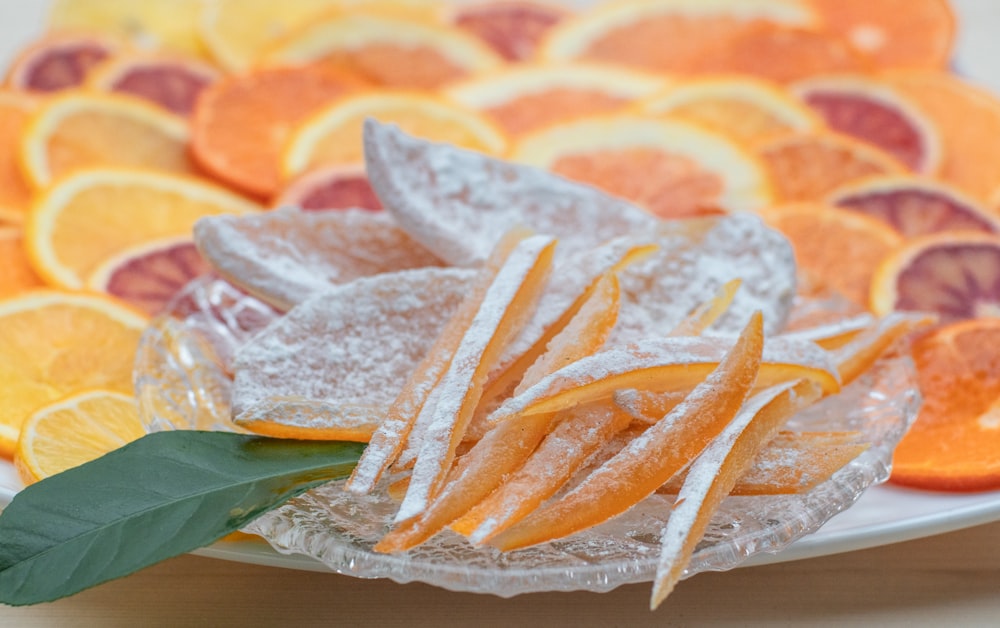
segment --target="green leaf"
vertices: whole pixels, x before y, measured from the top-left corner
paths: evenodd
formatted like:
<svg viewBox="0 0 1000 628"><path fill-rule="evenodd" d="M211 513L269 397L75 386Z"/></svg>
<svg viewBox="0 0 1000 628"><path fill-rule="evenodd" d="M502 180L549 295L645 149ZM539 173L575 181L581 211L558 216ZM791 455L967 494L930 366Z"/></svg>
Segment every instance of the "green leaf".
<svg viewBox="0 0 1000 628"><path fill-rule="evenodd" d="M150 434L96 460L38 482L19 493L0 516L0 603L23 605L54 600L214 542L303 491L349 474L365 446L359 443L283 440L220 432L176 431Z"/></svg>

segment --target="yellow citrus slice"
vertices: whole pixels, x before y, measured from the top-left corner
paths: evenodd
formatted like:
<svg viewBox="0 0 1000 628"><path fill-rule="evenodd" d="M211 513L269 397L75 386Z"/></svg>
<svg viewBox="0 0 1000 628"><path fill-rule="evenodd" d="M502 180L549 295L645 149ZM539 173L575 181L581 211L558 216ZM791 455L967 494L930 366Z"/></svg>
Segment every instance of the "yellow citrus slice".
<svg viewBox="0 0 1000 628"><path fill-rule="evenodd" d="M4 402L0 408L0 455L11 456L23 423L33 411L74 391L99 387L122 393L131 393L134 355L147 320L142 314L108 297L94 294L47 291L33 291L0 302L0 376L4 389Z"/></svg>
<svg viewBox="0 0 1000 628"><path fill-rule="evenodd" d="M84 287L86 279L106 260L138 244L172 236L189 235L196 220L204 216L223 213L243 213L256 210L257 206L225 189L191 178L148 171L121 169L96 169L78 172L59 181L39 196L26 225L26 244L35 269L51 284L76 289Z"/></svg>
<svg viewBox="0 0 1000 628"><path fill-rule="evenodd" d="M14 456L15 466L26 485L88 462L143 436L146 433L133 397L116 391L97 389L81 391L42 407L31 414L23 425Z"/></svg>
<svg viewBox="0 0 1000 628"><path fill-rule="evenodd" d="M447 96L466 106L484 113L511 135L523 134L574 117L613 112L624 108L636 100L661 90L668 80L661 76L611 65L591 63L566 63L562 64L519 64L509 66L501 70L454 83L446 88Z"/></svg>
<svg viewBox="0 0 1000 628"><path fill-rule="evenodd" d="M374 85L403 88L430 89L501 65L502 59L493 49L476 37L461 30L405 14L395 15L389 12L335 11L325 19L314 21L289 34L262 55L261 62L265 65L309 64L316 63L347 71Z"/></svg>
<svg viewBox="0 0 1000 628"><path fill-rule="evenodd" d="M346 97L317 112L294 130L282 155L282 167L285 177L289 178L320 165L343 164L359 164L364 162L363 129L365 120L371 118L386 123L392 123L409 133L428 140L457 146L490 154L502 154L506 145L505 137L492 123L476 112L431 95L411 92L378 91Z"/></svg>
<svg viewBox="0 0 1000 628"><path fill-rule="evenodd" d="M648 119L637 115L620 115L583 118L552 126L521 138L510 151L513 160L545 168L568 178L593 185L609 193L634 202L656 215L664 217L678 217L725 211L752 211L768 204L771 199L770 185L763 165L754 155L724 136L685 121Z"/></svg>
<svg viewBox="0 0 1000 628"><path fill-rule="evenodd" d="M144 168L179 173L192 173L196 170L188 155L189 129L184 119L164 111L158 107L128 96L76 91L51 99L31 117L21 139L20 154L23 169L33 186L42 187L75 170L106 166L122 166Z"/></svg>
<svg viewBox="0 0 1000 628"><path fill-rule="evenodd" d="M640 101L636 108L643 113L680 119L701 124L735 139L749 143L758 142L784 133L815 130L823 126L821 118L777 84L761 79L748 76L714 76L686 80L670 85L663 90Z"/></svg>
<svg viewBox="0 0 1000 628"><path fill-rule="evenodd" d="M123 0L54 0L49 15L49 25L54 30L83 31L107 35L128 41L140 48L161 48L201 57L204 49L199 38L196 26L204 0L173 0L166 2Z"/></svg>

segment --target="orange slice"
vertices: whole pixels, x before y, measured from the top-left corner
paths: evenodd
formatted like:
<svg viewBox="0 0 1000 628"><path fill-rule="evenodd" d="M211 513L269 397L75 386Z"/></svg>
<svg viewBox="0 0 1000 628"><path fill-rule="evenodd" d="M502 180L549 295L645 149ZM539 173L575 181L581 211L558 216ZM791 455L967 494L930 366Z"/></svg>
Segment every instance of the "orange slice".
<svg viewBox="0 0 1000 628"><path fill-rule="evenodd" d="M44 282L37 276L30 263L23 242L23 234L21 229L13 227L0 227L0 298L5 298L33 288L42 286Z"/></svg>
<svg viewBox="0 0 1000 628"><path fill-rule="evenodd" d="M933 175L938 169L942 159L940 138L935 127L923 112L911 101L880 81L860 76L812 77L794 84L793 90L804 102L821 115L831 129L870 143L892 155L912 171Z"/></svg>
<svg viewBox="0 0 1000 628"><path fill-rule="evenodd" d="M39 92L51 92L83 85L89 73L95 66L115 53L120 46L116 41L93 34L69 33L52 33L44 36L21 50L10 64L5 81L6 85L15 89Z"/></svg>
<svg viewBox="0 0 1000 628"><path fill-rule="evenodd" d="M511 158L516 161L549 169L556 174L601 188L609 193L634 202L660 217L682 217L714 212L756 210L771 201L771 189L764 167L753 154L723 136L686 122L670 120L656 120L634 115L617 115L582 118L552 126L519 139L511 150Z"/></svg>
<svg viewBox="0 0 1000 628"><path fill-rule="evenodd" d="M737 414L756 379L764 342L761 316L755 315L735 343L726 348L725 355L709 373L700 373L703 379L675 412L649 428L565 495L535 511L529 516L492 539L491 544L504 551L525 547L565 536L600 523L624 511L649 495L697 456Z"/></svg>
<svg viewBox="0 0 1000 628"><path fill-rule="evenodd" d="M221 76L218 70L209 64L195 60L158 54L154 55L120 55L107 60L99 65L88 75L87 85L96 89L131 95L153 103L174 114L188 116L192 113L197 99L202 90Z"/></svg>
<svg viewBox="0 0 1000 628"><path fill-rule="evenodd" d="M21 164L31 183L37 187L43 187L76 170L112 166L144 168L179 174L192 174L195 168L188 155L189 129L183 118L165 112L160 108L128 96L77 91L53 98L42 105L30 119L21 140Z"/></svg>
<svg viewBox="0 0 1000 628"><path fill-rule="evenodd" d="M956 232L925 236L914 240L884 260L878 268L872 282L871 309L880 316L894 310L928 312L937 314L946 322L961 319L996 315L1000 310L1000 295L997 291L1000 262L1000 237L990 234Z"/></svg>
<svg viewBox="0 0 1000 628"><path fill-rule="evenodd" d="M293 127L304 120L324 105L356 88L357 84L343 76L311 69L277 68L228 77L209 86L200 95L192 117L191 151L199 165L222 181L243 191L264 198L271 198L281 188L280 153Z"/></svg>
<svg viewBox="0 0 1000 628"><path fill-rule="evenodd" d="M637 109L644 113L675 118L697 123L745 143L752 144L782 134L815 130L823 126L822 119L777 84L753 77L736 75L685 79L637 103Z"/></svg>
<svg viewBox="0 0 1000 628"><path fill-rule="evenodd" d="M817 297L836 295L843 296L863 310L868 308L872 277L877 266L890 254L903 245L903 238L894 230L877 219L817 203L778 206L768 209L762 213L766 221L790 238L800 268L807 276L808 289Z"/></svg>
<svg viewBox="0 0 1000 628"><path fill-rule="evenodd" d="M937 180L906 175L872 177L849 183L834 190L825 200L829 204L876 218L887 224L907 238L947 231L978 231L990 233L1000 233L1000 219L979 202L955 187Z"/></svg>
<svg viewBox="0 0 1000 628"><path fill-rule="evenodd" d="M0 221L18 225L23 222L32 198L32 191L21 170L19 162L20 141L31 115L38 103L33 97L13 90L1 90L0 95Z"/></svg>
<svg viewBox="0 0 1000 628"><path fill-rule="evenodd" d="M777 433L782 424L795 413L819 398L819 390L807 382L797 386L792 383L775 387L759 393L749 400L736 416L698 456L691 464L661 536L661 550L655 578L650 607L654 609L666 598L683 575L683 571L721 502L731 491L740 477L750 468L758 454Z"/></svg>
<svg viewBox="0 0 1000 628"><path fill-rule="evenodd" d="M26 244L35 269L51 284L74 289L83 288L86 280L103 262L133 246L161 238L189 234L197 218L218 213L244 213L256 210L256 206L224 189L193 179L158 172L120 169L97 169L83 171L65 178L49 188L38 198L26 227Z"/></svg>
<svg viewBox="0 0 1000 628"><path fill-rule="evenodd" d="M131 393L133 363L140 336L147 323L144 316L108 297L94 294L36 291L0 301L0 377L4 383L5 401L0 411L0 455L11 457L23 423L33 411L70 393L89 388L104 388L125 394Z"/></svg>
<svg viewBox="0 0 1000 628"><path fill-rule="evenodd" d="M991 137L1000 132L1000 102L989 92L973 86L948 73L928 71L901 71L888 73L881 78L920 108L935 126L941 140L943 161L937 175L943 180L957 186L981 201L988 201L1000 177L1000 148L993 143L981 141L983 137Z"/></svg>
<svg viewBox="0 0 1000 628"><path fill-rule="evenodd" d="M574 117L614 112L623 109L635 100L649 95L661 89L666 83L665 79L656 75L615 66L589 63L569 64L523 64L513 65L500 71L478 76L449 85L445 91L446 95L464 105L484 113L499 125L511 136L521 135Z"/></svg>
<svg viewBox="0 0 1000 628"><path fill-rule="evenodd" d="M844 135L828 132L790 134L764 142L758 146L758 151L770 174L776 199L784 201L819 201L836 188L849 182L866 177L889 174L903 174L906 168L890 155L868 144Z"/></svg>
<svg viewBox="0 0 1000 628"><path fill-rule="evenodd" d="M809 4L819 15L824 27L840 34L881 68L922 68L947 69L950 60L956 29L956 18L947 0L884 0L874 3L863 0L809 0Z"/></svg>
<svg viewBox="0 0 1000 628"><path fill-rule="evenodd" d="M144 243L126 250L110 258L95 269L86 282L88 288L111 295L152 316L161 313L170 302L190 281L210 271L210 267L203 259L189 236L180 236Z"/></svg>
<svg viewBox="0 0 1000 628"><path fill-rule="evenodd" d="M194 228L195 241L205 258L219 274L248 292L280 309L286 310L335 285L378 274L441 265L438 259L414 241L385 214L357 210L345 211L303 212L292 208L240 216L226 215L210 216L198 221Z"/></svg>
<svg viewBox="0 0 1000 628"><path fill-rule="evenodd" d="M398 222L411 236L441 258L454 265L471 265L486 259L502 234L519 225L559 238L561 255L589 250L614 238L652 228L657 221L643 210L588 187L574 184L535 168L526 167L442 144L434 144L411 137L392 126L370 121L365 124L365 156L367 173L378 196Z"/></svg>
<svg viewBox="0 0 1000 628"><path fill-rule="evenodd" d="M353 11L334 11L322 19L315 20L290 33L263 54L261 60L264 65L317 64L347 72L373 85L402 88L433 89L455 80L499 66L503 61L489 46L476 37L456 28L402 14L366 11L362 9Z"/></svg>
<svg viewBox="0 0 1000 628"><path fill-rule="evenodd" d="M393 92L381 90L343 98L317 111L294 129L288 139L281 157L281 166L284 177L288 179L320 165L354 165L364 163L363 130L365 120L372 119L397 125L406 132L428 140L448 143L464 148L492 154L501 154L506 146L506 138L495 126L482 116L473 111L434 96L412 92Z"/></svg>
<svg viewBox="0 0 1000 628"><path fill-rule="evenodd" d="M234 365L233 420L238 425L261 434L287 438L368 441L411 371L425 354L470 285L475 273L464 269L429 268L367 277L327 290L306 301L263 330L237 351Z"/></svg>
<svg viewBox="0 0 1000 628"><path fill-rule="evenodd" d="M997 367L995 347L1000 334L1000 322L993 317L951 323L916 341L913 347L913 357L917 367L919 385L924 401L916 420L894 451L891 481L895 483L926 489L956 491L995 490L1000 488L1000 464L995 453L1000 440L997 417L1000 394L1000 371Z"/></svg>
<svg viewBox="0 0 1000 628"><path fill-rule="evenodd" d="M523 61L532 57L537 46L553 26L570 15L569 10L556 4L522 0L486 0L463 6L456 6L447 18L450 23L482 39L507 61Z"/></svg>
<svg viewBox="0 0 1000 628"><path fill-rule="evenodd" d="M202 0L173 0L169 2L135 2L131 0L54 0L49 13L49 25L52 30L82 31L102 34L129 42L138 48L160 48L195 56L203 54L203 47L198 36L196 25L203 4Z"/></svg>
<svg viewBox="0 0 1000 628"><path fill-rule="evenodd" d="M328 165L315 168L293 179L282 189L271 203L272 207L296 207L306 210L342 209L358 208L376 211L382 209L382 205L374 191L361 164L352 165Z"/></svg>
<svg viewBox="0 0 1000 628"><path fill-rule="evenodd" d="M116 391L97 389L81 391L42 407L31 414L23 424L14 457L15 464L22 480L26 485L88 462L143 436L146 432L133 397Z"/></svg>
<svg viewBox="0 0 1000 628"><path fill-rule="evenodd" d="M815 17L804 4L782 0L733 0L654 2L646 0L630 0L608 4L566 20L552 30L541 46L539 53L544 59L561 61L581 59L613 62L673 74L701 72L706 54L756 24L772 22L786 26L811 24Z"/></svg>

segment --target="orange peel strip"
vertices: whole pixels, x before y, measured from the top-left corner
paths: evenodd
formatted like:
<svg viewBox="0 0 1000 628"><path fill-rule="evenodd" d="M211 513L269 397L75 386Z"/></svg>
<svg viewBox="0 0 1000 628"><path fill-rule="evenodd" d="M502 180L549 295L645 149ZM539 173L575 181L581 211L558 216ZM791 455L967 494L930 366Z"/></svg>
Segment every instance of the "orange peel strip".
<svg viewBox="0 0 1000 628"><path fill-rule="evenodd" d="M741 283L741 279L734 279L723 284L712 298L698 306L670 332L668 336L696 336L700 335L726 312L732 303Z"/></svg>
<svg viewBox="0 0 1000 628"><path fill-rule="evenodd" d="M937 319L933 314L894 312L879 320L877 324L832 353L843 385L850 383L871 367L873 363L894 345L898 340L911 333L934 324Z"/></svg>
<svg viewBox="0 0 1000 628"><path fill-rule="evenodd" d="M764 340L762 316L756 312L739 337L717 366L670 415L650 427L563 497L538 510L491 540L491 544L503 551L525 547L563 537L600 523L621 513L648 496L694 459L738 413L756 380L760 369Z"/></svg>

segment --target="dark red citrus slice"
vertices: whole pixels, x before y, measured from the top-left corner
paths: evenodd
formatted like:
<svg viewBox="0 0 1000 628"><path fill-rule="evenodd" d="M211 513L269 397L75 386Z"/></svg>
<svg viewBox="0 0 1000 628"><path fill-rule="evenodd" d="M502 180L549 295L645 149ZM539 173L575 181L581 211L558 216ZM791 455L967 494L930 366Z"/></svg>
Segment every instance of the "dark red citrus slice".
<svg viewBox="0 0 1000 628"><path fill-rule="evenodd" d="M794 86L794 90L805 103L823 117L830 128L874 145L894 156L912 171L922 173L934 173L940 167L942 156L940 139L934 126L916 105L886 85L874 80L857 76L807 79Z"/></svg>
<svg viewBox="0 0 1000 628"><path fill-rule="evenodd" d="M101 64L90 76L88 84L105 90L129 94L149 101L177 114L186 116L191 114L198 96L202 90L221 76L215 69L204 63L189 60L151 56L135 56L129 55L116 57Z"/></svg>
<svg viewBox="0 0 1000 628"><path fill-rule="evenodd" d="M847 184L833 191L826 201L831 205L866 214L886 223L908 238L948 231L976 231L1000 234L1000 221L992 215L979 203L952 186L934 180L902 175L893 176L875 177Z"/></svg>
<svg viewBox="0 0 1000 628"><path fill-rule="evenodd" d="M916 311L935 313L945 322L982 317L1000 317L1000 235L967 232L955 232L926 236L917 239L888 257L878 268L872 282L871 307L876 314L884 315L893 310Z"/></svg>
<svg viewBox="0 0 1000 628"><path fill-rule="evenodd" d="M17 88L41 92L49 92L79 86L85 82L88 72L96 65L113 54L118 45L108 40L91 35L63 34L45 36L21 51L9 68L6 80L7 85Z"/></svg>
<svg viewBox="0 0 1000 628"><path fill-rule="evenodd" d="M507 60L516 61L527 59L533 55L538 44L551 28L570 13L565 9L552 5L520 0L496 0L475 5L456 8L451 19L453 24L479 37Z"/></svg>
<svg viewBox="0 0 1000 628"><path fill-rule="evenodd" d="M156 314L163 310L164 306L193 279L210 271L210 267L203 259L192 241L188 238L172 238L144 244L126 251L108 260L94 271L88 282L89 287L115 296L150 314Z"/></svg>
<svg viewBox="0 0 1000 628"><path fill-rule="evenodd" d="M370 184L362 165L332 165L312 170L292 181L276 198L272 203L273 207L295 206L305 210L318 210L360 208L375 211L382 210L382 205Z"/></svg>

